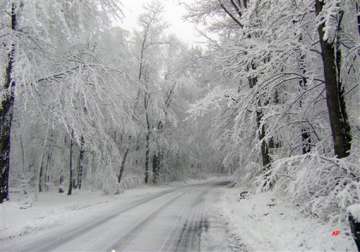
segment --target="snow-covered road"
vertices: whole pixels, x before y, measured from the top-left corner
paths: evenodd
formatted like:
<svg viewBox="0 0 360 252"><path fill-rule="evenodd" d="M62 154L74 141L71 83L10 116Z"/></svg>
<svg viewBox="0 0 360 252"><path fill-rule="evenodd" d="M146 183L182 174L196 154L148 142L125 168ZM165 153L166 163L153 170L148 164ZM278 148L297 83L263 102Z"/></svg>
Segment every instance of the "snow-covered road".
<svg viewBox="0 0 360 252"><path fill-rule="evenodd" d="M144 251L230 251L234 248L225 225L210 206L216 203L221 195L220 188L228 186L229 182L210 182L205 184L184 186L180 186L152 194L139 197L135 200L124 203L119 207L107 211L106 215L82 222L66 225L56 228L49 229L9 241L2 242L2 251L95 251L129 251L133 252Z"/></svg>

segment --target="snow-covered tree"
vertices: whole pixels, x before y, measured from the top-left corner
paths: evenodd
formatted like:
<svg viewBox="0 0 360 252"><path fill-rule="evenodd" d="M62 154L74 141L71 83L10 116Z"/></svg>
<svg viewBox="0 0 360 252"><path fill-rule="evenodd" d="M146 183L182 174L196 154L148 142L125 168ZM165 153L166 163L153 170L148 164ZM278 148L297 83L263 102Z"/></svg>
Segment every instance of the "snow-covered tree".
<svg viewBox="0 0 360 252"><path fill-rule="evenodd" d="M124 75L117 74L117 79L113 78L110 71L118 72L117 69L104 65L102 60L97 58L95 41L96 35L110 27L111 16L117 15L119 11L117 4L112 1L88 1L84 2L62 1L54 3L40 1L4 1L1 11L3 49L1 60L6 71L3 88L3 118L1 134L3 143L2 155L3 164L1 168L2 200L8 198L8 178L10 162L10 147L16 144L19 135L34 133L44 139L43 143L48 146L48 136L54 127L62 127L64 132L81 146L81 138L89 145L103 139L106 132L105 125L100 124L101 117L107 114L113 124L123 120L128 110L124 109L126 100L119 97L121 87L117 84L125 79ZM37 155L39 164L32 164L35 178L42 179L44 154ZM31 132L25 121L37 122L39 131ZM12 118L16 119L21 126L17 129L11 126ZM97 140L93 138L94 134L90 131L102 132ZM15 142L10 144L10 135L14 136ZM105 86L103 82L111 80L111 85ZM34 139L27 138L30 142L23 142L26 146ZM106 99L109 105L102 105ZM119 113L115 118L111 113ZM16 157L17 151L11 151ZM17 159L13 158L16 166Z"/></svg>
<svg viewBox="0 0 360 252"><path fill-rule="evenodd" d="M359 63L355 55L358 51L358 42L356 5L358 1L314 1L310 0L296 1L247 1L216 0L205 2L197 1L189 7L190 13L187 17L197 21L204 21L203 25L208 26L207 35L219 72L227 77L230 83L238 82L238 89L221 83L192 109L197 113L201 111L210 111L215 107L223 107L217 121L226 123L212 129L220 133L218 138L224 152L224 165L238 162L238 174L240 179L258 178L260 189L276 188L287 191L292 198L304 205L305 209L327 217L329 209L336 207L341 208L357 199L356 191L348 189L357 184L355 165L359 160L357 153L358 123L354 109L358 106L358 91L356 84L359 77L356 67ZM331 168L332 173L323 174Z"/></svg>

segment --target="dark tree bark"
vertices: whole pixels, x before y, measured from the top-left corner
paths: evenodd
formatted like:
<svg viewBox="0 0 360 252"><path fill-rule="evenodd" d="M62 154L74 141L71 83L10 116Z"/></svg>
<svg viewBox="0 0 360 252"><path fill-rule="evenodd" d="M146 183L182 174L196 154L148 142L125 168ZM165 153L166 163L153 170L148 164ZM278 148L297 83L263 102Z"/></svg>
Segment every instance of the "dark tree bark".
<svg viewBox="0 0 360 252"><path fill-rule="evenodd" d="M44 178L42 177L44 177L43 174L44 167L43 166L43 161L42 159L41 163L39 175L38 191L41 192L43 191L43 186L42 186Z"/></svg>
<svg viewBox="0 0 360 252"><path fill-rule="evenodd" d="M269 145L265 139L266 134L265 125L263 124L261 125L263 114L261 110L260 110L256 112L257 127L259 132L259 139L261 143L261 154L262 160L263 172L265 172L265 183L263 184L263 188L272 188L273 184L272 183L269 179L270 174L269 173L271 166L271 160L272 162L269 152Z"/></svg>
<svg viewBox="0 0 360 252"><path fill-rule="evenodd" d="M122 160L119 172L118 179L118 183L120 183L123 176L124 170L125 170L125 166L127 158L130 148L127 148L124 154L124 156Z"/></svg>
<svg viewBox="0 0 360 252"><path fill-rule="evenodd" d="M241 19L242 15L240 8L240 4L239 6L234 0L230 0L231 3L236 12Z"/></svg>
<svg viewBox="0 0 360 252"><path fill-rule="evenodd" d="M146 147L145 156L145 168L144 181L146 185L149 181L149 168L150 150L150 142L151 128L150 121L148 113L148 97L149 96L145 95L144 102L146 104L145 107L147 129L146 138L145 149Z"/></svg>
<svg viewBox="0 0 360 252"><path fill-rule="evenodd" d="M261 122L263 115L262 111L258 111L256 112L257 118L257 125L259 132L259 139L261 143L261 150L262 164L265 169L266 170L269 166L271 162L271 158L269 154L269 148L268 144L264 138L266 137L265 125L261 125Z"/></svg>
<svg viewBox="0 0 360 252"><path fill-rule="evenodd" d="M146 138L146 144L145 161L145 172L144 176L145 174L144 181L146 185L149 181L149 166L150 150L150 146L149 148L150 142L150 137L149 133L147 133Z"/></svg>
<svg viewBox="0 0 360 252"><path fill-rule="evenodd" d="M347 157L351 148L351 138L350 127L347 116L342 84L340 77L340 62L341 58L337 49L334 44L334 41L324 41L324 23L318 27L318 30L320 41L324 73L326 94L326 98L334 146L335 155L339 158ZM322 11L324 4L321 0L316 0L315 6L317 16Z"/></svg>
<svg viewBox="0 0 360 252"><path fill-rule="evenodd" d="M302 154L305 154L310 152L311 150L311 136L308 130L310 130L306 127L304 127L301 129L302 145Z"/></svg>
<svg viewBox="0 0 360 252"><path fill-rule="evenodd" d="M302 154L310 153L311 149L311 143L312 141L309 127L305 125L301 127L301 131L302 149ZM300 69L299 69L302 75L305 76L306 74L306 70L304 65L305 63L305 56L300 54L302 53L300 51L299 54L299 61ZM307 87L307 80L304 76L299 82L299 88L301 91L305 91ZM299 102L299 107L302 108L303 106L303 102L302 98ZM302 40L302 38L300 38L300 43Z"/></svg>
<svg viewBox="0 0 360 252"><path fill-rule="evenodd" d="M47 154L47 158L45 172L45 183L44 181L45 190L48 191L49 189L48 184L50 180L50 176L48 175L49 167L52 157L52 151L50 150L48 150Z"/></svg>
<svg viewBox="0 0 360 252"><path fill-rule="evenodd" d="M223 4L221 0L218 0L220 6L229 17L241 28L243 28L243 25L238 18L235 17L227 7ZM241 14L239 14L240 16L241 18Z"/></svg>
<svg viewBox="0 0 360 252"><path fill-rule="evenodd" d="M264 125L261 126L261 122L263 114L261 110L257 111L257 119L256 117L259 134L259 139L261 142L261 153L263 166L267 169L271 162L271 159L269 153L269 147L268 143L264 139L266 135L266 130ZM241 8L247 9L248 7L248 0L238 0L238 4L237 4L233 1L231 1L232 4L239 17L240 19L242 15L242 11ZM232 18L235 23L241 28L243 28L243 25L240 21L240 20L235 17L231 13L224 5L220 0L218 0L220 5L220 6L230 18ZM256 77L252 77L248 78L249 87L252 88L256 86L258 81L257 75ZM250 71L250 66L254 71L256 68L255 62L250 64L252 65L248 66L248 67ZM265 61L270 59L268 57Z"/></svg>
<svg viewBox="0 0 360 252"><path fill-rule="evenodd" d="M248 2L250 0L243 0L244 8L247 8Z"/></svg>
<svg viewBox="0 0 360 252"><path fill-rule="evenodd" d="M272 149L276 149L281 147L281 142L275 139L273 138L275 137L270 137L269 141L268 142L268 146L269 150ZM280 104L279 93L277 89L276 89L273 96L273 104L277 105Z"/></svg>
<svg viewBox="0 0 360 252"><path fill-rule="evenodd" d="M354 217L352 213L349 213L348 218L348 220L350 225L350 229L352 233L352 236L354 240L358 251L360 252L360 224L357 219L357 218Z"/></svg>
<svg viewBox="0 0 360 252"><path fill-rule="evenodd" d="M82 181L84 164L84 160L85 148L84 150L85 141L83 136L81 136L80 141L80 146L79 157L78 164L77 181L77 187L80 191L82 185Z"/></svg>
<svg viewBox="0 0 360 252"><path fill-rule="evenodd" d="M47 149L51 148L48 146L50 146L48 142L51 134L48 132L50 132L49 125L48 127L43 144L44 149L43 150L41 156L39 173L38 186L38 191L41 192L44 190L45 185L46 181L45 162L45 153L47 153L50 151Z"/></svg>
<svg viewBox="0 0 360 252"><path fill-rule="evenodd" d="M269 153L269 148L268 144L265 139L266 133L265 125L261 125L263 114L260 108L258 111L256 112L256 116L257 126L259 133L259 139L261 142L261 153L262 163L264 168L267 169L271 162L271 159ZM249 88L253 88L257 85L257 81L258 81L257 77L251 77L253 78L248 78ZM251 68L255 69L256 68L254 64L252 64ZM258 107L260 107L261 103L259 99L258 103Z"/></svg>
<svg viewBox="0 0 360 252"><path fill-rule="evenodd" d="M13 116L15 96L15 88L16 84L13 75L16 49L15 48L15 42L12 42L10 51L8 55L8 60L6 69L5 73L5 77L4 90L7 90L6 94L2 97L0 112L0 204L4 201L9 199L8 185L10 165L10 158L11 136L11 128ZM17 27L17 13L16 15L17 8L14 2L11 7L11 30L16 33Z"/></svg>
<svg viewBox="0 0 360 252"><path fill-rule="evenodd" d="M262 124L263 113L261 108L262 102L261 104L261 99L259 96L258 101L256 115L256 119L258 134L259 140L261 144L260 152L262 161L263 171L265 172L269 170L270 169L271 159L269 151L269 145L265 138L266 134L266 129L264 124ZM253 78L248 78L249 88L254 88L257 84L258 80L257 77L251 77ZM253 62L250 67L254 70L256 69L256 66ZM272 185L267 183L263 185L265 186L264 187L268 185L271 187Z"/></svg>
<svg viewBox="0 0 360 252"><path fill-rule="evenodd" d="M68 191L67 195L71 195L72 194L73 184L73 152L73 139L74 135L73 130L71 130L70 141L69 160L69 184Z"/></svg>
<svg viewBox="0 0 360 252"><path fill-rule="evenodd" d="M164 127L166 127L166 123L168 115L168 110L172 102L175 91L177 85L176 81L174 84L167 93L164 104L164 111L165 119L163 120L159 120L157 124L157 134L158 134L157 138L159 139L164 130ZM153 184L158 184L160 181L160 174L162 163L163 157L164 159L164 154L162 149L161 146L158 141L157 145L158 147L158 152L153 155L152 164L153 172L153 176L152 180Z"/></svg>
<svg viewBox="0 0 360 252"><path fill-rule="evenodd" d="M49 144L47 149L47 153L46 164L44 175L45 178L44 185L45 190L47 191L49 190L48 186L49 180L50 182L50 177L48 174L49 168L51 165L52 158L53 152L53 140L54 134L53 130L50 129L50 133L51 132L49 136Z"/></svg>
<svg viewBox="0 0 360 252"><path fill-rule="evenodd" d="M358 3L356 3L356 7L357 17L358 31L360 35L360 4Z"/></svg>
<svg viewBox="0 0 360 252"><path fill-rule="evenodd" d="M148 92L146 84L146 80L145 81L144 101L143 106L144 104L145 115L147 133L146 131L145 155L145 164L144 181L146 185L149 181L149 170L150 148L150 144L151 128L148 107L149 105L150 95ZM147 79L143 77L145 74L144 70L145 66L144 62L146 46L147 42L148 34L151 26L151 22L149 23L148 23L144 29L144 34L141 46L140 55L139 69L138 80L141 82L143 79ZM138 97L140 97L140 88L139 90ZM136 103L135 106L136 108Z"/></svg>
<svg viewBox="0 0 360 252"><path fill-rule="evenodd" d="M159 183L160 175L161 156L161 152L159 151L158 153L153 155L152 161L153 175L153 184L157 184Z"/></svg>

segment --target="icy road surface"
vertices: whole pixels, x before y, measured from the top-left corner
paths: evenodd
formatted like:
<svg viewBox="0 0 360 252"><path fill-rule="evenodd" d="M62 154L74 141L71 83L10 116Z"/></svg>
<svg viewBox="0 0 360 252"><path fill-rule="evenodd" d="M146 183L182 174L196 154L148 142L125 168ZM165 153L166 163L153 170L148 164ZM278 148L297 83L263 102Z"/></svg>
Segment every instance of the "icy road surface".
<svg viewBox="0 0 360 252"><path fill-rule="evenodd" d="M128 251L132 252L185 251L244 251L245 249L237 240L231 237L224 222L211 206L217 203L221 196L221 188L229 186L229 182L210 182L205 184L181 186L129 201L101 216L82 223L76 223L46 230L8 241L1 241L0 251L25 251L29 252L54 251Z"/></svg>

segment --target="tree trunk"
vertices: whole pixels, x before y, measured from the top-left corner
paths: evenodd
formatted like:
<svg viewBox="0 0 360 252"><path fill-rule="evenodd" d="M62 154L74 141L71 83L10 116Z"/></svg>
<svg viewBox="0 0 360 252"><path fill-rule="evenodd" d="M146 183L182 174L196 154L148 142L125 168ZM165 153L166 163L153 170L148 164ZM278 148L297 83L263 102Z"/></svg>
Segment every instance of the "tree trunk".
<svg viewBox="0 0 360 252"><path fill-rule="evenodd" d="M333 42L324 40L324 23L318 27L318 30L320 41L324 73L327 104L333 141L334 143L334 149L335 155L339 158L347 157L351 148L351 141L350 126L348 122L344 98L343 95L343 89L340 77L340 59ZM324 4L321 0L316 0L315 6L317 16L322 11Z"/></svg>
<svg viewBox="0 0 360 252"><path fill-rule="evenodd" d="M153 173L153 184L157 184L159 183L160 163L160 158L161 154L160 152L158 153L153 155L152 163Z"/></svg>
<svg viewBox="0 0 360 252"><path fill-rule="evenodd" d="M38 184L38 192L42 192L44 188L45 180L44 175L44 160L45 152L47 152L49 147L48 140L49 136L50 126L49 127L50 122L48 122L47 127L45 138L42 145L43 146L43 150L41 154L40 163L40 164L37 176L38 176L37 180Z"/></svg>
<svg viewBox="0 0 360 252"><path fill-rule="evenodd" d="M77 186L80 191L82 184L83 171L84 165L84 157L85 151L84 149L85 141L83 136L81 136L80 140L80 144L79 159L78 164L77 181Z"/></svg>
<svg viewBox="0 0 360 252"><path fill-rule="evenodd" d="M146 147L145 154L145 166L144 181L146 185L149 181L149 169L150 147L150 141L151 127L149 119L149 114L148 110L149 102L150 95L148 94L146 84L145 85L144 98L144 102L145 116L147 129L146 138L145 149ZM139 67L138 80L141 82L143 78L145 65L144 62L144 58L147 40L148 34L150 28L150 24L149 24L145 27L144 32L144 34L141 46Z"/></svg>
<svg viewBox="0 0 360 252"><path fill-rule="evenodd" d="M10 162L11 132L11 126L13 117L13 113L15 97L15 88L16 84L13 76L15 57L15 42L12 42L11 46L11 50L8 56L8 60L6 69L5 73L5 77L4 90L8 90L7 91L2 98L1 106L0 111L0 204L4 201L9 199L8 182L9 178ZM16 6L14 2L11 7L11 30L14 32L17 28L17 23Z"/></svg>
<svg viewBox="0 0 360 252"><path fill-rule="evenodd" d="M301 130L302 150L302 154L310 153L311 149L311 136L309 127L305 125L301 126ZM305 56L301 55L300 48L299 51L298 55L299 59L299 67L300 73L304 76L306 75L305 60ZM300 92L306 90L307 88L307 80L305 77L301 78L299 82L299 86ZM299 107L302 108L303 106L303 102L302 98L299 102ZM302 38L300 38L300 42L302 42Z"/></svg>
<svg viewBox="0 0 360 252"><path fill-rule="evenodd" d="M38 187L38 191L39 193L43 191L43 186L42 184L44 179L43 178L43 169L44 171L43 165L43 161L41 161L41 164L39 174Z"/></svg>
<svg viewBox="0 0 360 252"><path fill-rule="evenodd" d="M73 182L73 163L72 165L73 157L73 139L74 135L73 130L71 130L70 143L69 162L69 184L68 191L67 195L71 195L72 194Z"/></svg>
<svg viewBox="0 0 360 252"><path fill-rule="evenodd" d="M48 183L50 182L50 178L48 174L52 159L53 151L52 143L54 135L53 136L53 131L51 131L50 136L51 143L49 145L47 149L47 157L46 161L45 176L45 190L48 191L49 189Z"/></svg>
<svg viewBox="0 0 360 252"><path fill-rule="evenodd" d="M360 4L358 3L356 3L356 7L357 19L358 31L360 35Z"/></svg>
<svg viewBox="0 0 360 252"><path fill-rule="evenodd" d="M269 148L268 144L264 138L265 138L266 134L264 125L261 125L261 122L263 115L262 111L258 111L256 112L257 118L257 125L259 132L259 139L261 142L261 148L262 164L266 171L271 162L271 159L269 153Z"/></svg>
<svg viewBox="0 0 360 252"><path fill-rule="evenodd" d="M146 144L145 161L145 176L144 181L146 185L149 181L149 164L150 148L150 131L148 131L146 135Z"/></svg>
<svg viewBox="0 0 360 252"><path fill-rule="evenodd" d="M263 170L265 172L269 170L270 169L271 159L269 152L269 145L265 139L266 133L265 125L261 122L263 117L263 113L261 107L261 102L260 98L259 98L257 106L258 106L256 113L256 118L258 133L259 140L261 144L261 154ZM254 78L249 78L249 84L250 88L253 88L257 83L257 79L256 77ZM268 181L269 174L267 172L265 176L266 181L263 187L272 187L272 185L270 181ZM271 140L270 143L271 145Z"/></svg>
<svg viewBox="0 0 360 252"><path fill-rule="evenodd" d="M261 121L263 116L261 109L258 109L257 113L256 111L256 116L257 126L259 133L259 139L261 142L261 153L262 163L264 168L268 167L271 161L271 159L269 153L269 148L268 144L264 139L266 135L265 125L261 125ZM256 86L257 82L257 77L253 77L248 79L249 86L250 88L254 88ZM251 68L255 69L255 65L253 63ZM259 108L261 104L259 100L258 104Z"/></svg>
<svg viewBox="0 0 360 252"><path fill-rule="evenodd" d="M123 175L125 168L126 161L130 148L127 148L124 154L124 156L122 160L119 172L118 179L118 183L120 183L123 176Z"/></svg>
<svg viewBox="0 0 360 252"><path fill-rule="evenodd" d="M311 138L308 127L304 127L301 129L302 145L302 154L306 154L310 152L311 150Z"/></svg>
<svg viewBox="0 0 360 252"><path fill-rule="evenodd" d="M51 150L49 151L48 149L47 158L45 172L45 181L44 186L46 192L47 190L48 192L49 188L50 177L48 173L49 173L49 167L52 157L52 152Z"/></svg>
<svg viewBox="0 0 360 252"><path fill-rule="evenodd" d="M146 143L145 162L145 177L144 179L146 185L149 181L149 168L150 150L150 142L151 128L148 109L150 96L146 91L144 95L144 100L145 116L147 128L146 139Z"/></svg>

